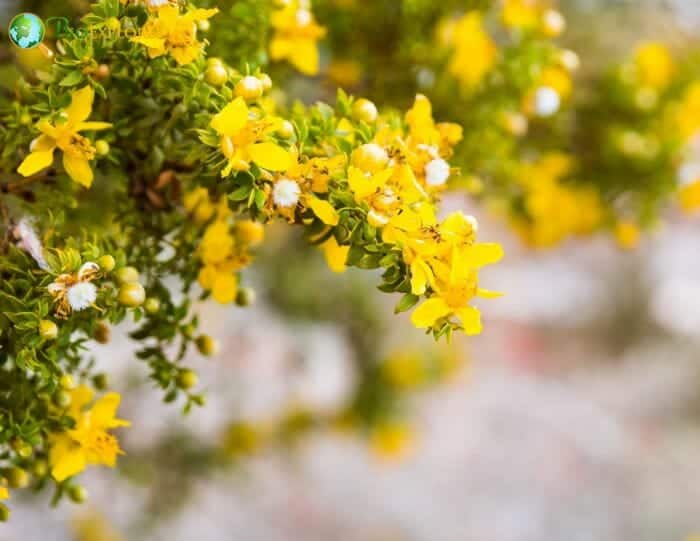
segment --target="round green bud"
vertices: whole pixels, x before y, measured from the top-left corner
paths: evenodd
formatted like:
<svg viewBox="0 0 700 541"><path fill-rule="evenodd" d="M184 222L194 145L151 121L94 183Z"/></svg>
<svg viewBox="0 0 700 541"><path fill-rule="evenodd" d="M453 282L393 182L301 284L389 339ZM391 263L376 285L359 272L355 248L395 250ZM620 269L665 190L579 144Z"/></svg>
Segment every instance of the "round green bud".
<svg viewBox="0 0 700 541"><path fill-rule="evenodd" d="M254 304L256 299L256 295L255 291L251 288L244 287L239 289L236 294L235 303L239 306L245 307Z"/></svg>
<svg viewBox="0 0 700 541"><path fill-rule="evenodd" d="M132 282L123 284L120 288L118 296L118 299L121 304L128 307L133 308L137 307L144 303L146 295L144 288L139 282Z"/></svg>
<svg viewBox="0 0 700 541"><path fill-rule="evenodd" d="M182 326L181 331L184 337L188 338L192 338L194 334L195 330L195 326L192 324L187 324L187 325Z"/></svg>
<svg viewBox="0 0 700 541"><path fill-rule="evenodd" d="M108 254L100 257L97 261L97 263L102 271L107 272L111 272L115 268L116 262L113 256Z"/></svg>
<svg viewBox="0 0 700 541"><path fill-rule="evenodd" d="M210 336L205 334L202 334L196 338L195 343L198 350L202 355L209 356L213 355L217 353L219 348L217 341Z"/></svg>
<svg viewBox="0 0 700 541"><path fill-rule="evenodd" d="M0 503L0 522L7 522L9 519L10 515L10 511L8 507L4 504Z"/></svg>
<svg viewBox="0 0 700 541"><path fill-rule="evenodd" d="M198 382L198 378L197 374L193 371L189 369L185 369L180 371L177 377L177 384L179 388L185 389L189 389L195 386Z"/></svg>
<svg viewBox="0 0 700 541"><path fill-rule="evenodd" d="M68 489L68 495L71 500L76 503L83 503L87 500L88 496L88 492L83 486L79 485L71 485Z"/></svg>
<svg viewBox="0 0 700 541"><path fill-rule="evenodd" d="M110 150L110 146L108 142L102 139L100 139L95 142L95 148L97 155L102 156L104 156L108 154Z"/></svg>
<svg viewBox="0 0 700 541"><path fill-rule="evenodd" d="M108 376L104 373L99 373L92 378L92 382L96 389L101 391L107 389L109 385Z"/></svg>
<svg viewBox="0 0 700 541"><path fill-rule="evenodd" d="M116 279L118 283L123 284L135 282L138 282L139 278L139 273L137 269L131 266L126 266L117 270L115 274Z"/></svg>
<svg viewBox="0 0 700 541"><path fill-rule="evenodd" d="M208 66L205 72L205 78L206 82L214 86L221 86L225 84L228 79L228 72L226 68L221 64L213 64Z"/></svg>
<svg viewBox="0 0 700 541"><path fill-rule="evenodd" d="M144 305L144 310L150 314L154 314L158 312L160 308L160 301L156 298L150 297L145 300Z"/></svg>
<svg viewBox="0 0 700 541"><path fill-rule="evenodd" d="M18 438L13 438L10 443L11 446L16 453L22 458L28 458L33 454L33 449L31 445L24 441Z"/></svg>
<svg viewBox="0 0 700 541"><path fill-rule="evenodd" d="M54 404L58 407L63 408L67 408L71 403L71 394L64 390L59 390L53 395L52 399Z"/></svg>
<svg viewBox="0 0 700 541"><path fill-rule="evenodd" d="M11 488L24 488L28 486L30 481L30 477L27 471L21 468L17 467L12 467L5 471L5 476Z"/></svg>
<svg viewBox="0 0 700 541"><path fill-rule="evenodd" d="M41 337L46 340L54 340L58 335L58 328L56 324L52 321L44 319L39 322L39 333Z"/></svg>
<svg viewBox="0 0 700 541"><path fill-rule="evenodd" d="M26 113L23 113L20 117L19 121L21 125L25 125L26 126L32 124L32 116Z"/></svg>
<svg viewBox="0 0 700 541"><path fill-rule="evenodd" d="M59 378L59 383L60 387L66 390L71 390L74 386L74 381L73 377L69 374L64 374Z"/></svg>
<svg viewBox="0 0 700 541"><path fill-rule="evenodd" d="M32 472L35 477L41 478L47 475L48 471L48 463L44 460L36 460L32 467Z"/></svg>

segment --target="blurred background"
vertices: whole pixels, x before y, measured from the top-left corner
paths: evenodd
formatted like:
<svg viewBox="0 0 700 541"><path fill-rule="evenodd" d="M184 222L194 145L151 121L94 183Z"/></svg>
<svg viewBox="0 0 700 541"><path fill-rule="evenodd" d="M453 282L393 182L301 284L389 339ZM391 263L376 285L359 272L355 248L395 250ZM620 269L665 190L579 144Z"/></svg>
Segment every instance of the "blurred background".
<svg viewBox="0 0 700 541"><path fill-rule="evenodd" d="M264 253L247 273L257 292L257 303L245 311L206 303L199 307L201 326L220 343L218 354L190 359L207 394L207 405L183 416L177 406L163 403L133 362L127 327L114 333L109 344L93 346L96 362L110 374L110 386L123 394L122 416L133 424L120 438L126 453L116 470L92 469L80 478L90 497L82 506L65 501L49 511L50 494L12 496L13 519L0 528L0 541L67 540L80 541L230 539L273 541L532 541L689 541L700 529L700 223L670 210L633 251L623 251L605 234L569 240L547 251L528 249L500 217L459 190L444 197L444 211L463 209L479 218L481 239L503 243L506 255L503 263L482 273L484 286L507 294L482 306L486 332L476 338L456 337L452 345L437 344L410 325L407 316L393 316L393 299L376 293L377 275L351 269L340 275L329 272L321 255L283 227L270 227ZM586 60L581 69L595 69L626 56L639 40L660 40L677 47L688 46L700 28L700 4L696 0L642 1L565 0L558 6L569 22L564 42ZM321 42L321 77L313 79L281 73L294 95L308 102L334 94L333 51ZM31 6L1 1L3 19ZM378 76L360 87L380 104ZM347 2L319 2L318 20L333 7Z"/></svg>

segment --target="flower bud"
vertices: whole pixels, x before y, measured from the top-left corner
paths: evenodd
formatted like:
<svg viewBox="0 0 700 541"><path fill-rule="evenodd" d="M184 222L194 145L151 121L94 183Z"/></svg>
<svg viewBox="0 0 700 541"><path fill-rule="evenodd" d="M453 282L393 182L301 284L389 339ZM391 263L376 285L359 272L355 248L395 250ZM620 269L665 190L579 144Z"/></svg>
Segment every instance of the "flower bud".
<svg viewBox="0 0 700 541"><path fill-rule="evenodd" d="M361 146L354 150L352 154L352 161L354 166L366 172L374 173L382 169L387 166L389 159L387 152L380 146L375 143L369 143Z"/></svg>
<svg viewBox="0 0 700 541"><path fill-rule="evenodd" d="M33 447L26 442L18 438L14 438L9 442L14 451L22 458L28 458L32 455L33 451Z"/></svg>
<svg viewBox="0 0 700 541"><path fill-rule="evenodd" d="M378 114L375 104L369 100L362 98L354 102L352 109L352 115L354 119L368 123L372 123L376 121Z"/></svg>
<svg viewBox="0 0 700 541"><path fill-rule="evenodd" d="M109 385L108 376L104 373L100 373L93 376L92 381L93 384L96 389L102 391L107 389Z"/></svg>
<svg viewBox="0 0 700 541"><path fill-rule="evenodd" d="M265 73L261 73L258 77L263 87L264 92L265 91L269 91L272 87L272 81L269 75Z"/></svg>
<svg viewBox="0 0 700 541"><path fill-rule="evenodd" d="M110 146L108 142L102 139L100 139L95 142L95 148L97 155L102 156L104 156L108 154L110 150Z"/></svg>
<svg viewBox="0 0 700 541"><path fill-rule="evenodd" d="M223 62L221 58L217 57L209 57L206 62L207 66L218 65L223 65Z"/></svg>
<svg viewBox="0 0 700 541"><path fill-rule="evenodd" d="M142 285L138 282L124 283L120 288L118 296L118 299L121 304L132 308L140 306L145 300L145 291Z"/></svg>
<svg viewBox="0 0 700 541"><path fill-rule="evenodd" d="M236 95L246 100L251 101L260 98L264 92L263 84L259 79L253 76L244 76L236 85L234 91Z"/></svg>
<svg viewBox="0 0 700 541"><path fill-rule="evenodd" d="M68 489L68 495L71 500L76 503L83 503L87 500L88 496L88 492L83 486L79 485L71 485Z"/></svg>
<svg viewBox="0 0 700 541"><path fill-rule="evenodd" d="M66 391L61 389L56 392L53 396L52 400L55 405L60 408L67 408L71 403L72 398L70 393Z"/></svg>
<svg viewBox="0 0 700 541"><path fill-rule="evenodd" d="M256 299L256 295L255 291L251 288L240 288L237 292L235 300L235 303L239 306L245 307L254 304Z"/></svg>
<svg viewBox="0 0 700 541"><path fill-rule="evenodd" d="M217 341L210 336L205 334L202 334L196 338L195 343L198 350L202 355L208 356L215 355L218 351L219 347Z"/></svg>
<svg viewBox="0 0 700 541"><path fill-rule="evenodd" d="M109 65L105 64L100 64L97 68L95 75L98 80L103 80L110 76L111 72Z"/></svg>
<svg viewBox="0 0 700 541"><path fill-rule="evenodd" d="M199 31L206 32L210 29L210 23L208 20L205 19L197 21L197 28Z"/></svg>
<svg viewBox="0 0 700 541"><path fill-rule="evenodd" d="M8 521L10 516L10 512L9 508L5 505L1 503L0 504L0 522L6 522Z"/></svg>
<svg viewBox="0 0 700 541"><path fill-rule="evenodd" d="M44 460L36 460L32 466L32 472L34 476L38 478L42 478L47 475L48 471L48 463Z"/></svg>
<svg viewBox="0 0 700 541"><path fill-rule="evenodd" d="M111 272L114 268L116 264L114 257L110 255L103 255L96 261L102 271L107 272Z"/></svg>
<svg viewBox="0 0 700 541"><path fill-rule="evenodd" d="M144 310L150 314L154 314L158 312L160 308L160 302L157 298L149 297L144 303Z"/></svg>
<svg viewBox="0 0 700 541"><path fill-rule="evenodd" d="M117 269L115 277L119 284L125 284L134 282L138 282L139 278L139 273L137 269L131 266L128 266Z"/></svg>
<svg viewBox="0 0 700 541"><path fill-rule="evenodd" d="M93 333L93 337L98 343L105 344L109 342L111 337L111 332L109 326L103 322L98 322Z"/></svg>
<svg viewBox="0 0 700 541"><path fill-rule="evenodd" d="M195 330L195 326L192 324L187 324L182 327L181 331L183 336L187 338L192 338L193 335Z"/></svg>
<svg viewBox="0 0 700 541"><path fill-rule="evenodd" d="M58 333L58 328L56 324L52 321L44 319L39 322L39 333L41 337L45 340L53 340L57 337Z"/></svg>
<svg viewBox="0 0 700 541"><path fill-rule="evenodd" d="M236 238L244 243L251 245L257 245L261 243L264 238L264 227L261 223L251 220L241 220L235 224L235 232Z"/></svg>
<svg viewBox="0 0 700 541"><path fill-rule="evenodd" d="M221 86L227 82L228 78L228 72L223 64L212 64L207 67L205 74L205 81L214 86Z"/></svg>
<svg viewBox="0 0 700 541"><path fill-rule="evenodd" d="M177 384L180 388L185 389L189 389L195 386L198 382L198 378L197 374L193 371L189 369L184 369L178 374L177 379Z"/></svg>
<svg viewBox="0 0 700 541"><path fill-rule="evenodd" d="M30 477L27 471L21 468L17 467L11 467L5 472L5 476L11 488L23 488L27 487L30 481Z"/></svg>
<svg viewBox="0 0 700 541"><path fill-rule="evenodd" d="M285 119L277 130L277 134L281 137L287 139L293 137L294 133L294 127L292 123L286 120Z"/></svg>
<svg viewBox="0 0 700 541"><path fill-rule="evenodd" d="M69 390L73 388L74 386L74 382L73 377L69 374L64 374L60 377L59 382L59 384L62 389Z"/></svg>

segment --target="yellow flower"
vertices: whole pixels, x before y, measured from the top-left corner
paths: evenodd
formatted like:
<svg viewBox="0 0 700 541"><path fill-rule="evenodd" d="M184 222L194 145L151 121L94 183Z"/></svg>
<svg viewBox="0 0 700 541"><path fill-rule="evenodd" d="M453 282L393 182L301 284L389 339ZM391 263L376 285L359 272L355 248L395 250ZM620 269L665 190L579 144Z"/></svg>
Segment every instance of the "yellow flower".
<svg viewBox="0 0 700 541"><path fill-rule="evenodd" d="M329 267L333 272L340 273L346 271L346 262L350 246L343 246L338 244L335 237L331 236L330 238L320 245L321 250L322 250L327 263Z"/></svg>
<svg viewBox="0 0 700 541"><path fill-rule="evenodd" d="M382 423L373 429L370 436L370 446L372 450L378 458L389 461L395 461L404 459L411 454L415 446L415 435L410 426L405 423L396 421L387 421Z"/></svg>
<svg viewBox="0 0 700 541"><path fill-rule="evenodd" d="M273 142L263 142L267 135L275 131L278 126L278 119L251 120L249 109L242 97L237 97L212 118L210 125L221 137L220 149L229 162L222 172L222 177L228 176L232 170L240 171L247 170L252 162L265 169L273 171L284 171L292 165L293 159L292 154Z"/></svg>
<svg viewBox="0 0 700 541"><path fill-rule="evenodd" d="M538 0L505 0L501 14L502 21L505 26L510 28L525 29L532 29L538 25L541 8L538 4Z"/></svg>
<svg viewBox="0 0 700 541"><path fill-rule="evenodd" d="M116 393L108 393L99 399L87 410L86 406L93 400L93 392L84 384L71 391L71 403L68 413L75 421L75 427L64 432L53 434L50 438L49 460L53 477L60 482L84 470L88 464L99 464L115 467L116 457L124 452L119 448L117 439L108 430L116 427L129 426L130 422L115 418L116 412L120 402L120 395Z"/></svg>
<svg viewBox="0 0 700 541"><path fill-rule="evenodd" d="M72 93L70 106L65 110L65 121L54 125L47 121L41 121L36 127L43 133L32 142L29 154L20 165L17 171L24 176L30 176L50 166L53 161L53 154L57 147L63 152L63 165L66 172L72 179L88 189L93 181L93 171L88 163L95 158L96 150L90 141L78 132L87 130L91 131L109 128L111 124L104 122L90 122L86 120L91 114L94 97L94 90L89 85Z"/></svg>
<svg viewBox="0 0 700 541"><path fill-rule="evenodd" d="M483 27L480 13L475 10L464 15L456 24L454 31L455 40L454 52L449 64L448 70L462 85L465 90L471 90L477 86L491 69L495 63L498 51L496 45Z"/></svg>
<svg viewBox="0 0 700 541"><path fill-rule="evenodd" d="M325 36L326 29L317 24L307 2L296 0L289 0L283 8L272 14L271 23L275 33L270 43L270 58L275 61L286 59L298 70L307 75L317 75L319 67L319 56L317 41Z"/></svg>
<svg viewBox="0 0 700 541"><path fill-rule="evenodd" d="M679 191L679 201L682 210L687 213L692 213L700 209L700 178L695 181L681 187Z"/></svg>
<svg viewBox="0 0 700 541"><path fill-rule="evenodd" d="M198 41L196 36L197 22L208 19L217 13L219 9L195 9L182 14L176 6L165 5L156 11L155 16L151 16L142 28L139 36L130 39L134 42L146 46L150 59L169 53L179 65L187 64L197 59L203 50L204 44Z"/></svg>
<svg viewBox="0 0 700 541"><path fill-rule="evenodd" d="M5 500L10 498L10 494L8 489L6 487L2 486L0 486L0 500Z"/></svg>
<svg viewBox="0 0 700 541"><path fill-rule="evenodd" d="M210 199L208 190L202 187L198 187L183 196L183 205L188 213L191 214L195 223L200 224L205 223L211 219L215 213L216 209Z"/></svg>
<svg viewBox="0 0 700 541"><path fill-rule="evenodd" d="M479 311L467 303L476 296L487 298L500 297L500 293L478 288L478 269L486 265L494 263L500 260L503 254L501 247L497 244L483 243L462 247L453 247L450 264L438 268L434 290L435 294L416 308L412 314L411 321L418 328L427 328L432 327L440 320L454 316L460 320L464 332L469 335L479 334L482 328ZM432 265L437 266L435 260Z"/></svg>
<svg viewBox="0 0 700 541"><path fill-rule="evenodd" d="M651 42L640 45L636 50L635 55L635 64L637 75L640 85L658 90L663 90L669 85L673 76L675 69L674 61L665 45L655 42Z"/></svg>
<svg viewBox="0 0 700 541"><path fill-rule="evenodd" d="M201 268L198 277L198 281L202 288L212 292L212 296L219 304L227 304L234 301L238 290L238 278L227 265L218 266L216 265L208 265Z"/></svg>
<svg viewBox="0 0 700 541"><path fill-rule="evenodd" d="M626 250L632 250L638 246L640 239L640 231L637 225L631 222L622 221L617 223L615 229L615 237L617 242L620 247Z"/></svg>

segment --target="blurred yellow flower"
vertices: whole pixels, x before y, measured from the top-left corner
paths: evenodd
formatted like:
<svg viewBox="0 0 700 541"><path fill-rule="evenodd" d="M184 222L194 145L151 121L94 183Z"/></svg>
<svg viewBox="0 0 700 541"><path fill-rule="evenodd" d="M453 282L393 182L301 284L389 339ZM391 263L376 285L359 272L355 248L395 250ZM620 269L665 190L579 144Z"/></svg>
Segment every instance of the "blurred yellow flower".
<svg viewBox="0 0 700 541"><path fill-rule="evenodd" d="M93 392L84 384L71 391L71 402L68 413L75 421L74 428L50 436L49 460L53 477L60 482L82 471L90 464L99 464L115 467L116 457L124 452L119 448L117 438L107 431L115 427L129 426L130 422L115 418L121 395L117 393L108 393L101 397L88 409L85 408L93 399Z"/></svg>
<svg viewBox="0 0 700 541"><path fill-rule="evenodd" d="M449 71L462 85L464 89L471 90L477 86L491 69L495 63L498 51L494 42L483 27L480 13L475 10L464 15L456 24L454 30L454 51L448 67Z"/></svg>
<svg viewBox="0 0 700 541"><path fill-rule="evenodd" d="M700 209L700 178L695 181L681 187L678 195L681 208L685 213L692 213Z"/></svg>
<svg viewBox="0 0 700 541"><path fill-rule="evenodd" d="M655 42L650 42L639 45L635 53L635 63L637 79L640 85L652 88L656 90L663 90L669 85L673 76L675 69L674 61L667 47L661 43Z"/></svg>
<svg viewBox="0 0 700 541"><path fill-rule="evenodd" d="M149 57L154 58L169 53L179 65L188 64L197 59L204 48L204 44L198 41L196 36L197 22L206 20L218 13L218 9L195 9L182 14L177 6L165 5L155 11L149 18L142 28L139 36L130 39L134 42L143 45L147 48Z"/></svg>
<svg viewBox="0 0 700 541"><path fill-rule="evenodd" d="M63 165L66 172L72 179L88 189L92 185L94 175L89 163L93 160L96 152L95 148L89 140L78 132L108 129L112 125L105 122L91 122L86 120L91 115L94 96L94 90L89 85L71 93L71 105L65 111L65 121L55 124L43 120L36 127L43 133L32 141L30 148L31 152L23 161L17 170L23 176L30 176L50 166L53 161L53 153L57 148L63 151Z"/></svg>
<svg viewBox="0 0 700 541"><path fill-rule="evenodd" d="M326 30L316 22L310 8L310 2L302 0L290 0L279 10L273 13L271 19L271 24L275 32L269 46L270 56L273 61L287 60L297 69L305 75L317 75L319 68L319 53L317 45L317 41L324 37Z"/></svg>
<svg viewBox="0 0 700 541"><path fill-rule="evenodd" d="M632 222L624 221L616 223L615 232L615 238L618 246L626 250L632 250L638 246L640 239L640 231L638 226Z"/></svg>
<svg viewBox="0 0 700 541"><path fill-rule="evenodd" d="M406 423L397 421L387 421L380 424L373 429L370 435L370 448L378 458L389 461L399 461L408 457L414 449L415 445L415 434L411 427Z"/></svg>

